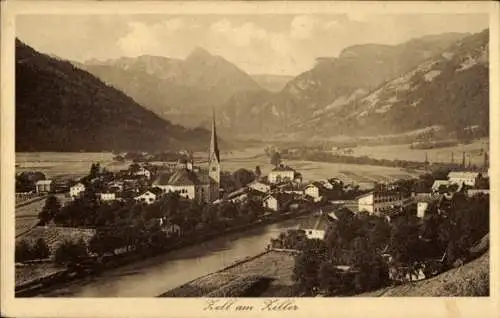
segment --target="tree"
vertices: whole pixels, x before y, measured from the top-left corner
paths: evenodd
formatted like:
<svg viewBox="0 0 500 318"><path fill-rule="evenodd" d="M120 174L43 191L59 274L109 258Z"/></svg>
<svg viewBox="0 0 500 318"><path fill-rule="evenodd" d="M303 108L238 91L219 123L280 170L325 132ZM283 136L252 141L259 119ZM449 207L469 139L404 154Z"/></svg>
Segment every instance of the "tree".
<svg viewBox="0 0 500 318"><path fill-rule="evenodd" d="M98 163L92 163L89 173L89 175L88 175L90 179L96 178L99 174L100 170L100 164Z"/></svg>
<svg viewBox="0 0 500 318"><path fill-rule="evenodd" d="M32 260L34 258L31 246L26 240L22 240L22 241L16 243L15 250L15 261L18 262L23 262L28 260Z"/></svg>
<svg viewBox="0 0 500 318"><path fill-rule="evenodd" d="M255 169L255 175L258 180L261 177L262 173L260 168L261 167L257 165Z"/></svg>
<svg viewBox="0 0 500 318"><path fill-rule="evenodd" d="M252 171L242 168L240 169L239 169L234 172L233 173L232 177L237 188L241 188L245 186L251 182L254 181L255 177L254 173Z"/></svg>
<svg viewBox="0 0 500 318"><path fill-rule="evenodd" d="M318 273L320 264L327 259L327 248L323 241L315 239L316 240L307 240L304 246L303 252L296 258L293 274L293 278L294 280L301 290L309 294L313 294L319 287Z"/></svg>
<svg viewBox="0 0 500 318"><path fill-rule="evenodd" d="M49 247L43 238L39 238L33 247L33 257L36 259L45 259L49 257L50 253Z"/></svg>
<svg viewBox="0 0 500 318"><path fill-rule="evenodd" d="M79 260L80 260L88 255L86 245L84 241L81 238L78 242L66 241L62 242L60 246L56 250L54 255L54 259L55 263L63 265L69 265L78 264Z"/></svg>
<svg viewBox="0 0 500 318"><path fill-rule="evenodd" d="M276 152L273 152L271 156L271 160L270 163L276 167L280 165L281 161L281 156L279 152L275 151Z"/></svg>
<svg viewBox="0 0 500 318"><path fill-rule="evenodd" d="M61 205L58 199L53 194L46 199L45 204L38 216L40 221L41 225L45 225L49 222L54 219L54 218L59 212L61 208Z"/></svg>

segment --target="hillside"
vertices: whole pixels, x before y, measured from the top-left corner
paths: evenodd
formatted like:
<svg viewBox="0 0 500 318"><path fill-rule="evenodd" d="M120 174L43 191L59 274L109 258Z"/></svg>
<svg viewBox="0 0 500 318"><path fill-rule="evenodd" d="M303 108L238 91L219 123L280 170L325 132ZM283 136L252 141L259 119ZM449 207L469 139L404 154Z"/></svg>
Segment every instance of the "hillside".
<svg viewBox="0 0 500 318"><path fill-rule="evenodd" d="M271 92L278 92L282 90L288 82L294 78L293 76L283 75L261 74L254 74L250 76L262 87L262 88Z"/></svg>
<svg viewBox="0 0 500 318"><path fill-rule="evenodd" d="M141 106L120 91L105 84L99 79L68 62L50 57L35 50L16 39L16 151L100 151L123 150L161 150L178 147L206 148L209 138L208 131L201 129L189 130L166 121Z"/></svg>
<svg viewBox="0 0 500 318"><path fill-rule="evenodd" d="M482 296L489 296L489 276L490 254L487 252L478 258L460 267L452 269L429 279L388 288L358 295L362 297L422 297L423 294L426 297L459 297Z"/></svg>
<svg viewBox="0 0 500 318"><path fill-rule="evenodd" d="M141 56L134 58L123 58L105 61L89 61L80 66L105 82L121 90L138 102L162 117L176 123L188 126L205 126L208 117L211 113L212 108L224 104L234 93L250 91L259 91L263 89L250 76L222 57L213 55L201 48L196 48L185 60L153 56Z"/></svg>
<svg viewBox="0 0 500 318"><path fill-rule="evenodd" d="M432 126L443 126L446 130L460 134L465 127L475 126L481 136L487 135L489 128L489 83L488 46L489 34L486 30L480 33L469 36L457 42L439 54L415 67L410 71L387 82L363 97L353 101L347 107L331 110L307 122L297 125L297 129L320 135L344 134L345 133L363 135L400 133Z"/></svg>
<svg viewBox="0 0 500 318"><path fill-rule="evenodd" d="M302 129L301 124L333 110L342 109L358 98L364 96L384 83L411 70L434 55L439 54L453 43L467 35L465 34L448 33L439 35L428 36L416 39L397 45L386 45L372 44L358 45L347 48L336 58L318 58L316 64L312 69L301 74L287 83L283 90L274 94L259 104L248 98L245 105L239 95L235 95L223 108L229 113L233 104L242 104L239 108L244 111L238 113L238 117L232 118L224 123L226 128L240 134L254 133L256 125L265 125L271 132L287 135ZM310 136L309 130L305 135Z"/></svg>

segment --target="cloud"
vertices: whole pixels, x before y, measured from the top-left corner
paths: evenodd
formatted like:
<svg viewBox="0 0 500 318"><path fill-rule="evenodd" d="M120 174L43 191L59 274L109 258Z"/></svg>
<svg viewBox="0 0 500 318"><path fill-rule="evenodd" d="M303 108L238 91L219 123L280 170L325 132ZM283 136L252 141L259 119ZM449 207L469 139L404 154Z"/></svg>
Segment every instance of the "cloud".
<svg viewBox="0 0 500 318"><path fill-rule="evenodd" d="M372 15L368 14L370 13L356 11L352 11L347 14L349 20L356 22L367 22L372 19Z"/></svg>
<svg viewBox="0 0 500 318"><path fill-rule="evenodd" d="M211 25L210 28L211 31L215 37L221 36L228 40L233 44L237 46L244 47L249 45L255 40L265 41L269 39L269 33L264 29L251 22L247 22L241 25L233 25L228 19L224 19L216 22Z"/></svg>
<svg viewBox="0 0 500 318"><path fill-rule="evenodd" d="M309 37L314 34L314 30L317 26L318 20L311 16L303 15L302 16L298 16L293 19L290 26L290 37L297 39L304 39Z"/></svg>
<svg viewBox="0 0 500 318"><path fill-rule="evenodd" d="M156 32L160 32L157 26L150 28L146 24L139 22L130 22L128 26L130 30L128 34L117 41L117 44L126 56L135 56L143 54L147 54L156 51L159 47L159 43Z"/></svg>

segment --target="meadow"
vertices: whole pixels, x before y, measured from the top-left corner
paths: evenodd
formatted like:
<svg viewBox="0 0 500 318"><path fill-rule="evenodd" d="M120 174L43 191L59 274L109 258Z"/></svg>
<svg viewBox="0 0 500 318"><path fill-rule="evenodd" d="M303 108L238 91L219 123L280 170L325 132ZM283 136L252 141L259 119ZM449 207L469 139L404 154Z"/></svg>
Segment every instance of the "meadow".
<svg viewBox="0 0 500 318"><path fill-rule="evenodd" d="M97 162L110 171L115 171L126 168L130 163L122 163L114 162L112 153L17 153L16 158L16 172L35 170L45 173L49 178L60 177L70 177L74 178L83 176L87 174L92 163ZM318 180L335 177L349 183L369 184L375 182L383 182L405 178L417 177L421 172L409 172L400 168L366 165L317 162L298 160L291 160L283 163L290 166L302 174L304 181ZM258 165L264 175L273 169L268 156L264 152L263 148L248 148L248 149L230 152L221 152L222 170L233 172L241 168L252 170ZM199 152L194 154L195 165L206 167L208 154Z"/></svg>
<svg viewBox="0 0 500 318"><path fill-rule="evenodd" d="M360 146L352 149L353 151L352 156L367 156L371 158L378 159L418 161L425 162L425 153L427 153L429 162L434 162L449 163L453 152L454 163L461 163L463 152L466 152L466 162L468 165L470 155L471 164L475 164L479 166L483 165L484 156L480 150L488 151L489 147L489 142L487 138L483 138L475 141L469 144L462 144L450 147L427 149L411 149L409 144L388 145L370 146Z"/></svg>

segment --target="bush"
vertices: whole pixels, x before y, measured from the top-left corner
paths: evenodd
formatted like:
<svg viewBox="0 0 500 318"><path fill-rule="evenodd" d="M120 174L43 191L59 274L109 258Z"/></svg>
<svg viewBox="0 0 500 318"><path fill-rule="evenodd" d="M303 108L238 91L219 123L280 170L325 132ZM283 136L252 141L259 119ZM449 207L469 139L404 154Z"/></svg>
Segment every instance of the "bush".
<svg viewBox="0 0 500 318"><path fill-rule="evenodd" d="M20 242L16 243L15 250L15 261L18 262L22 262L30 260L34 259L33 258L32 248L28 242L24 240Z"/></svg>
<svg viewBox="0 0 500 318"><path fill-rule="evenodd" d="M40 238L36 241L36 242L32 249L32 251L34 258L39 259L45 259L49 257L50 253L49 247L48 246L44 239Z"/></svg>
<svg viewBox="0 0 500 318"><path fill-rule="evenodd" d="M87 248L83 240L81 240L75 243L70 241L64 241L56 250L54 256L54 261L58 264L64 264L66 265L78 263L81 258L88 256Z"/></svg>

